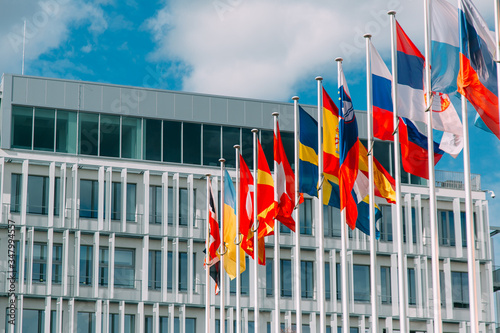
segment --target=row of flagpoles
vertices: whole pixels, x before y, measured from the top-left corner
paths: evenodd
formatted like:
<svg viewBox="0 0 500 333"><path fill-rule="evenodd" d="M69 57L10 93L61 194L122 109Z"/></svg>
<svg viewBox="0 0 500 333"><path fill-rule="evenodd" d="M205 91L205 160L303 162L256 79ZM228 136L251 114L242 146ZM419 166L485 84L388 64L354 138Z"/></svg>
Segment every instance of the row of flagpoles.
<svg viewBox="0 0 500 333"><path fill-rule="evenodd" d="M253 130L253 176L236 145L236 189L221 159L221 200L220 233L209 175L207 181L206 279L210 274L221 290L225 289L221 266L229 276L236 279L236 330L241 333L240 275L245 269L245 253L254 258L253 296L254 314L254 332L259 332L258 264L265 265L265 251L264 238L274 234L274 307L273 330L280 332L279 237L278 220L295 232L294 285L297 333L302 330L299 211L303 193L318 197L317 239L317 300L320 326L319 332L326 332L323 224L323 205L335 206L341 210L341 274L343 333L349 332L349 307L347 294L347 227L356 227L370 236L371 328L378 333L376 254L377 232L375 222L381 216L373 197L378 196L396 205L396 215L398 267L405 267L401 194L401 166L411 174L428 179L431 238L431 254L434 332L442 332L439 272L439 254L434 166L445 152L456 157L463 147L464 167L471 333L478 333L478 323L475 260L473 235L467 100L472 104L489 130L500 138L499 112L498 103L500 67L495 61L500 53L498 31L496 43L492 41L483 19L470 0L458 0L458 10L445 0L425 0L425 58L396 21L396 11L388 12L391 24L391 74L371 42L371 35L366 34L368 138L368 147L364 147L358 137L356 118L342 68L342 59L337 57L340 104L338 109L321 85L323 78L317 77L318 111L317 122L298 105L298 97L293 97L295 118L294 125L295 175L285 155L279 131L278 114L274 113L274 179L271 173L258 139L258 130ZM394 179L373 156L373 138L394 141ZM405 269L398 269L400 332L409 332L407 310ZM457 90L462 96L462 124L447 94ZM206 328L210 329L210 290L206 287ZM220 307L220 329L225 332L225 303L221 296ZM433 130L443 131L441 145L433 141ZM413 121L427 124L427 135L420 133ZM495 16L498 29L499 5L495 0Z"/></svg>

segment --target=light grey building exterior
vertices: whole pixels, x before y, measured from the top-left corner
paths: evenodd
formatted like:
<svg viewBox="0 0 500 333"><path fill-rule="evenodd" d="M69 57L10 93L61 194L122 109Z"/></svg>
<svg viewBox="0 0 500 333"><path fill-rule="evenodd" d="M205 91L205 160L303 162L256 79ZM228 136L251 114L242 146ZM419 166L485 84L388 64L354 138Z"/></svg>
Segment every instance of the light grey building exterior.
<svg viewBox="0 0 500 333"><path fill-rule="evenodd" d="M247 163L252 166L251 129L257 127L268 161L272 161L272 112L279 112L282 134L289 160L293 161L293 104L63 80L3 74L0 92L0 314L0 332L205 332L205 282L204 261L206 210L206 173L214 175L214 194L220 189L220 171L218 160L223 155L234 178L235 144L240 144ZM341 326L341 297L349 297L351 332L367 332L370 328L370 301L379 303L379 327L386 333L397 332L399 327L396 230L394 207L377 198L384 217L377 224L382 236L377 245L378 299L370 300L369 271L369 238L357 230L349 233L348 257L349 291L340 291L340 217L337 209L326 207L324 221L326 308L329 333ZM273 238L266 240L267 266L259 268L258 290L252 290L253 265L247 260L247 270L242 276L242 306L243 332L254 332L252 295L258 292L260 305L260 332L271 332L275 292L281 296L281 324L292 328L295 321L295 297L302 297L303 332L316 332L319 322L316 294L317 288L318 243L316 199L307 197L300 219L302 291L298 296L293 288L294 242L291 232L282 228L280 236L280 291L273 288ZM442 315L444 332L467 332L469 304L464 206L463 174L437 170L438 219ZM403 172L405 273L407 278L407 298L411 332L432 332L432 287L428 190L424 181ZM489 232L488 205L478 174L473 176L478 304L481 332L494 332L493 269ZM228 332L233 332L236 317L235 286L226 278L229 287L225 293ZM375 155L386 168L392 172L391 143L377 142L374 147ZM212 283L212 329L219 328L219 297L214 296ZM366 113L357 112L361 138L366 138ZM17 311L10 317L9 289L15 289ZM304 106L313 115L316 111L316 106ZM16 325L9 325L10 318L15 318Z"/></svg>

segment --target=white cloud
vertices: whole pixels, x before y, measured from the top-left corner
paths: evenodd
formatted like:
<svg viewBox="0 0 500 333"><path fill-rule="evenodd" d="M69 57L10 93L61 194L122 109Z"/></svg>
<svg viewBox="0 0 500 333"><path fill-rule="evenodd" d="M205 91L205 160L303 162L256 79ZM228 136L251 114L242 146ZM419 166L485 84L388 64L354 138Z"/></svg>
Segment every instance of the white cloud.
<svg viewBox="0 0 500 333"><path fill-rule="evenodd" d="M90 53L92 50L93 49L92 44L88 43L88 44L82 47L81 50L84 53Z"/></svg>

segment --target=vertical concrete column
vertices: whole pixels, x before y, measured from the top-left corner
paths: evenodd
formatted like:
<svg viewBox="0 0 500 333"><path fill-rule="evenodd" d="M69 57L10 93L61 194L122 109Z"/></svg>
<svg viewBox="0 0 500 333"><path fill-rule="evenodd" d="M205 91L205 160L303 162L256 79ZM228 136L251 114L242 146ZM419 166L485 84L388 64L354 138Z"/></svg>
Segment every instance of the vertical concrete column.
<svg viewBox="0 0 500 333"><path fill-rule="evenodd" d="M423 302L425 291L423 288L422 269L422 264L421 257L418 256L414 258L414 266L416 281L416 297L417 295L416 304L417 316L422 318L424 309Z"/></svg>
<svg viewBox="0 0 500 333"><path fill-rule="evenodd" d="M73 332L77 331L75 329L75 300L76 299L72 298L68 301L68 311L67 309L68 315L68 332Z"/></svg>
<svg viewBox="0 0 500 333"><path fill-rule="evenodd" d="M96 317L95 324L95 333L101 333L102 321L102 300L98 299L95 304L95 319Z"/></svg>
<svg viewBox="0 0 500 333"><path fill-rule="evenodd" d="M104 300L103 309L103 332L101 333L109 333L109 323L110 307L110 303L109 298L108 300Z"/></svg>
<svg viewBox="0 0 500 333"><path fill-rule="evenodd" d="M386 333L393 333L393 318L391 317L387 317L386 320Z"/></svg>
<svg viewBox="0 0 500 333"><path fill-rule="evenodd" d="M63 231L62 255L62 278L61 276L62 282L62 295L64 296L68 296L69 272L69 230L67 229ZM76 263L75 261L75 265L76 267Z"/></svg>
<svg viewBox="0 0 500 333"><path fill-rule="evenodd" d="M149 262L148 258L149 252L149 236L145 235L143 239L142 246L141 258L142 262L142 269L140 273L141 277L141 300L146 301L148 300L148 268Z"/></svg>
<svg viewBox="0 0 500 333"><path fill-rule="evenodd" d="M60 196L58 204L59 204L59 227L63 228L65 227L66 209L66 197L67 169L66 171L67 166L66 163L62 163L60 167L60 183L59 190Z"/></svg>
<svg viewBox="0 0 500 333"><path fill-rule="evenodd" d="M25 289L24 278L25 280L26 273L25 269L26 245L26 230L27 230L26 226L22 226L20 227L19 254L19 278L18 283L19 291L20 293L24 293Z"/></svg>
<svg viewBox="0 0 500 333"><path fill-rule="evenodd" d="M226 329L228 333L235 333L233 332L234 324L234 309L235 308L232 307L228 308L226 313L228 320L227 319ZM182 331L180 332L186 332L184 331L180 330Z"/></svg>
<svg viewBox="0 0 500 333"><path fill-rule="evenodd" d="M106 178L105 194L104 196L106 205L105 206L105 224L102 230L111 230L112 203L111 199L112 193L112 169L113 168L110 167L106 168L105 180ZM126 189L122 187L122 191L123 193Z"/></svg>
<svg viewBox="0 0 500 333"><path fill-rule="evenodd" d="M99 279L99 258L100 234L99 232L95 232L93 238L93 260L92 265L93 263L92 280L92 287L93 297L97 298L98 297Z"/></svg>
<svg viewBox="0 0 500 333"><path fill-rule="evenodd" d="M422 209L421 196L422 195L418 194L414 196L415 207L416 211L415 217L416 229L416 234L415 236L417 240L417 250L419 254L423 254L423 247L424 241L423 236Z"/></svg>
<svg viewBox="0 0 500 333"><path fill-rule="evenodd" d="M137 306L136 325L135 330L138 332L143 332L145 331L144 326L144 302L139 302Z"/></svg>
<svg viewBox="0 0 500 333"><path fill-rule="evenodd" d="M476 241L478 245L479 254L479 258L475 259L486 259L485 253L486 255L485 247L486 241L490 242L489 236L489 232L487 229L485 232L484 224L482 204L482 200L477 200L474 202L476 214L475 229L477 232ZM478 311L481 313L483 311Z"/></svg>
<svg viewBox="0 0 500 333"><path fill-rule="evenodd" d="M316 314L315 312L311 312L310 315L309 320L310 332L318 332L317 327L317 323Z"/></svg>
<svg viewBox="0 0 500 333"><path fill-rule="evenodd" d="M187 305L183 304L179 307L179 315L180 329L180 333L186 333L185 325L186 315L186 306Z"/></svg>
<svg viewBox="0 0 500 333"><path fill-rule="evenodd" d="M28 183L29 161L25 159L22 163L22 174L21 195L20 220L20 225L26 225L27 205L27 199Z"/></svg>
<svg viewBox="0 0 500 333"><path fill-rule="evenodd" d="M163 193L162 200L162 233L164 236L168 235L168 216L173 212L169 212L169 207L168 203L169 201L168 192L169 180L169 176L168 172L164 172L162 175L162 195Z"/></svg>
<svg viewBox="0 0 500 333"><path fill-rule="evenodd" d="M115 238L115 233L113 233L109 235L108 246L108 253L109 257L108 264L108 283L109 297L112 299L114 296L114 273L115 243L116 243Z"/></svg>
<svg viewBox="0 0 500 333"><path fill-rule="evenodd" d="M153 306L153 333L160 333L160 318L159 303L154 303Z"/></svg>
<svg viewBox="0 0 500 333"><path fill-rule="evenodd" d="M193 248L193 239L191 238L187 240L188 248L187 258L188 266L188 302L191 303L193 302L193 297L194 281L195 275L194 277L193 265L194 267L193 256L194 251Z"/></svg>
<svg viewBox="0 0 500 333"><path fill-rule="evenodd" d="M365 332L365 319L366 321L365 315L361 315L359 318L359 332Z"/></svg>
<svg viewBox="0 0 500 333"><path fill-rule="evenodd" d="M173 304L170 304L168 308L168 322L169 326L168 331L170 332L174 332L174 324L175 316L174 318L175 312L175 308Z"/></svg>
<svg viewBox="0 0 500 333"><path fill-rule="evenodd" d="M121 204L122 202L121 209L121 232L126 232L127 210L127 170L125 167L121 172L121 186L122 190L121 193Z"/></svg>
<svg viewBox="0 0 500 333"><path fill-rule="evenodd" d="M5 186L5 159L4 157L0 157L0 223L7 223L7 215L4 218L4 214L8 213L8 211L7 207L4 207L3 197Z"/></svg>
<svg viewBox="0 0 500 333"><path fill-rule="evenodd" d="M105 171L104 166L100 166L98 170L98 206L97 229L95 230L103 230L104 205L105 199L106 201L105 192L105 188L104 184L105 180ZM110 209L109 204L106 209Z"/></svg>
<svg viewBox="0 0 500 333"><path fill-rule="evenodd" d="M195 220L195 213L196 213L194 209L195 204L194 191L194 184L193 175L191 174L187 176L188 198L188 234L190 238L193 238L193 232Z"/></svg>
<svg viewBox="0 0 500 333"><path fill-rule="evenodd" d="M330 291L331 289L330 297L330 301L329 301L332 311L336 313L337 311L336 285L336 249L329 250L330 275Z"/></svg>
<svg viewBox="0 0 500 333"><path fill-rule="evenodd" d="M150 199L149 195L150 179L150 174L149 170L145 170L143 174L144 194L144 203L143 201L144 207L143 226L142 230L144 234L148 234L149 232L149 217L150 211L149 213Z"/></svg>
<svg viewBox="0 0 500 333"><path fill-rule="evenodd" d="M125 330L125 301L120 301L119 304L119 330L120 332L124 332Z"/></svg>
<svg viewBox="0 0 500 333"><path fill-rule="evenodd" d="M48 207L48 212L47 217L48 215L47 223L49 228L54 226L54 208L55 202L54 204L55 190L55 168L56 170L55 162L51 162L49 165L49 188Z"/></svg>
<svg viewBox="0 0 500 333"><path fill-rule="evenodd" d="M445 294L445 304L446 310L444 313L446 314L443 319L452 319L453 317L453 313L452 290L452 286L451 267L451 263L450 258L444 258L443 261L444 278Z"/></svg>
<svg viewBox="0 0 500 333"><path fill-rule="evenodd" d="M79 288L80 282L79 284L80 266L80 254L81 236L81 232L82 231L78 230L75 233L75 241L74 248L75 246L74 254L75 252L74 270L75 274L74 275L74 296L78 297L79 295Z"/></svg>
<svg viewBox="0 0 500 333"><path fill-rule="evenodd" d="M168 292L168 276L172 274L171 269L169 272L168 267L168 237L163 237L161 243L161 254L162 266L161 285L162 302L167 302Z"/></svg>
<svg viewBox="0 0 500 333"><path fill-rule="evenodd" d="M79 185L78 180L78 166L79 165L75 164L72 167L72 185L73 183L72 192L72 227L76 229L77 228L77 224L79 205L78 206L79 201L78 192Z"/></svg>
<svg viewBox="0 0 500 333"><path fill-rule="evenodd" d="M34 235L34 227L32 227L28 229L27 241L27 267L26 278L27 292L28 294L32 293L33 265L33 257Z"/></svg>
<svg viewBox="0 0 500 333"><path fill-rule="evenodd" d="M45 296L44 317L44 332L50 332L50 327L51 321L50 323L51 315L51 298L52 297L48 296L46 298ZM98 333L100 332L95 332Z"/></svg>
<svg viewBox="0 0 500 333"><path fill-rule="evenodd" d="M62 327L63 321L63 299L64 298L60 297L57 299L56 308L56 332L54 333L63 333Z"/></svg>
<svg viewBox="0 0 500 333"><path fill-rule="evenodd" d="M51 296L52 292L52 276L53 248L53 232L54 232L53 228L49 228L47 231L47 257L46 284L46 294Z"/></svg>
<svg viewBox="0 0 500 333"><path fill-rule="evenodd" d="M412 194L408 193L404 195L405 213L405 219L406 223L405 228L406 239L406 243L409 253L414 253L413 244L413 236L414 238L412 224L413 226L412 215L412 202L411 195Z"/></svg>
<svg viewBox="0 0 500 333"><path fill-rule="evenodd" d="M22 295L18 295L17 298L18 302L17 307L16 326L16 330L15 328L16 333L23 333L23 318L24 300L24 296Z"/></svg>

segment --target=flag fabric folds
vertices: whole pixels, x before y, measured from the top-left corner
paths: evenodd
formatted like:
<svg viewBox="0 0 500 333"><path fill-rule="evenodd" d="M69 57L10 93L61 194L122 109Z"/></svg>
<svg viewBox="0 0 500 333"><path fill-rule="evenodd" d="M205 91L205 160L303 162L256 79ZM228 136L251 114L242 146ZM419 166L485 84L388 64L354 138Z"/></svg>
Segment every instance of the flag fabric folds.
<svg viewBox="0 0 500 333"><path fill-rule="evenodd" d="M323 87L323 165L323 173L325 178L338 184L340 152L339 151L339 110Z"/></svg>
<svg viewBox="0 0 500 333"><path fill-rule="evenodd" d="M237 246L234 241L236 234L236 192L229 173L225 169L224 184L224 205L223 209L224 219L224 231L223 235L224 239L224 243L227 248L224 258L224 268L231 279L235 278L237 274L236 258L237 254ZM240 251L240 273L244 272L246 267L245 262L245 251Z"/></svg>
<svg viewBox="0 0 500 333"><path fill-rule="evenodd" d="M351 193L358 174L359 155L358 136L358 129L354 110L349 92L341 66L340 65L339 82L340 107L339 136L339 177L340 201L341 211L346 208L346 221L351 229L355 229L358 212L357 211L357 203Z"/></svg>
<svg viewBox="0 0 500 333"><path fill-rule="evenodd" d="M277 209L276 208L277 204L274 198L274 181L272 176L260 142L258 140L258 161L257 184L257 210L259 223L258 234L258 238L262 238L273 234L274 230L274 219L276 216Z"/></svg>
<svg viewBox="0 0 500 333"><path fill-rule="evenodd" d="M317 196L318 176L318 122L302 108L299 105L299 125L300 129L299 144L299 192L308 194L311 196Z"/></svg>
<svg viewBox="0 0 500 333"><path fill-rule="evenodd" d="M459 0L459 15L460 51L460 68L457 81L458 88L458 92L467 98L476 110L488 128L500 139L499 109L498 106L498 87L496 63L494 62L496 52L495 43L485 22L471 1L467 0Z"/></svg>
<svg viewBox="0 0 500 333"><path fill-rule="evenodd" d="M215 282L215 293L218 294L220 289L219 290L220 276L220 267L219 257L217 251L220 245L220 240L219 225L217 221L217 217L215 205L212 188L209 181L209 196L208 200L209 216L209 239L208 258L208 262L205 262L205 270L208 266L210 270L209 274Z"/></svg>
<svg viewBox="0 0 500 333"><path fill-rule="evenodd" d="M254 239L252 230L253 224L254 187L254 178L241 154L240 155L240 176L240 232L242 235L241 248L250 256L254 259Z"/></svg>

